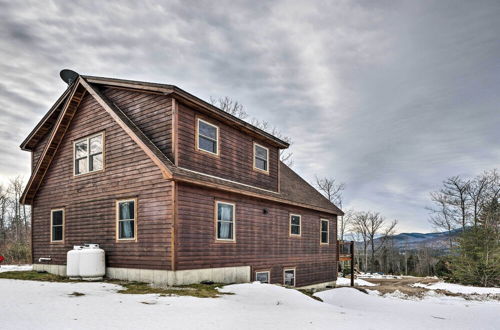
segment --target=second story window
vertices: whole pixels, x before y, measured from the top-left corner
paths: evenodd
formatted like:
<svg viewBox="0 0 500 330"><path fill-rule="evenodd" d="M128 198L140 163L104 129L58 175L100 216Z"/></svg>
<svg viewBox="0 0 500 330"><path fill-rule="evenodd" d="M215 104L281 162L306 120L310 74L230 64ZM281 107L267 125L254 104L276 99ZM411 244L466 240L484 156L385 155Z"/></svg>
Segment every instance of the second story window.
<svg viewBox="0 0 500 330"><path fill-rule="evenodd" d="M103 133L99 133L79 140L74 143L74 175L79 175L99 171L103 169Z"/></svg>
<svg viewBox="0 0 500 330"><path fill-rule="evenodd" d="M203 120L198 118L197 121L197 149L201 151L207 152L215 155L219 155L218 145L219 133L219 129L218 127Z"/></svg>
<svg viewBox="0 0 500 330"><path fill-rule="evenodd" d="M299 215L294 214L290 214L290 236L301 236L301 216Z"/></svg>
<svg viewBox="0 0 500 330"><path fill-rule="evenodd" d="M326 219L321 219L320 222L321 226L320 231L320 240L321 244L328 244L329 242L329 221Z"/></svg>
<svg viewBox="0 0 500 330"><path fill-rule="evenodd" d="M256 143L254 143L254 169L268 173L269 171L268 161L269 157L269 149L260 145Z"/></svg>

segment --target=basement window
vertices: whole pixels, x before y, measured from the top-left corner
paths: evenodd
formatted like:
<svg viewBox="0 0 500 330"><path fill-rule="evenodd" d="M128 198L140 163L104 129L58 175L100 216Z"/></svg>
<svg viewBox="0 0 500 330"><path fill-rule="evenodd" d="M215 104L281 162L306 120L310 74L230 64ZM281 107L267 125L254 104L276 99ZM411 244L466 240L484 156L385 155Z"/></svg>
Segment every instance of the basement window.
<svg viewBox="0 0 500 330"><path fill-rule="evenodd" d="M260 171L262 171L268 173L269 171L268 165L269 153L269 149L256 143L254 143L254 169Z"/></svg>
<svg viewBox="0 0 500 330"><path fill-rule="evenodd" d="M56 210L51 210L51 234L50 238L51 242L63 242L64 238L64 225L65 221L64 216L64 209L54 209Z"/></svg>
<svg viewBox="0 0 500 330"><path fill-rule="evenodd" d="M101 171L103 168L103 146L104 134L100 133L79 140L74 143L74 174L75 176L93 172Z"/></svg>
<svg viewBox="0 0 500 330"><path fill-rule="evenodd" d="M217 240L222 241L235 241L235 205L230 203L223 202L217 201L216 204L217 211L216 212L216 236Z"/></svg>
<svg viewBox="0 0 500 330"><path fill-rule="evenodd" d="M329 220L325 219L321 219L321 225L320 234L321 244L328 244L329 242Z"/></svg>
<svg viewBox="0 0 500 330"><path fill-rule="evenodd" d="M290 236L300 236L301 234L301 216L299 215L294 214L290 214Z"/></svg>
<svg viewBox="0 0 500 330"><path fill-rule="evenodd" d="M126 200L120 200L116 202L117 226L117 240L136 240L137 224L137 199L130 199Z"/></svg>
<svg viewBox="0 0 500 330"><path fill-rule="evenodd" d="M289 286L295 286L295 268L291 268L287 269L284 269L284 285Z"/></svg>
<svg viewBox="0 0 500 330"><path fill-rule="evenodd" d="M219 154L218 145L219 131L218 127L199 118L197 120L197 144L196 146L198 150L212 154L217 155Z"/></svg>
<svg viewBox="0 0 500 330"><path fill-rule="evenodd" d="M255 274L255 280L260 282L263 283L270 283L270 271L257 271Z"/></svg>

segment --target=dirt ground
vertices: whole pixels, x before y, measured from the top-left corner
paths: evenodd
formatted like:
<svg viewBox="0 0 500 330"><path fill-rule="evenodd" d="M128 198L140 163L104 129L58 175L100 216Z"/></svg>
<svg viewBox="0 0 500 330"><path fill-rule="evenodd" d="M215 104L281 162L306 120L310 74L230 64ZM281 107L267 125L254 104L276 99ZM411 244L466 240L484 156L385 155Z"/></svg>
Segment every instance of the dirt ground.
<svg viewBox="0 0 500 330"><path fill-rule="evenodd" d="M429 284L434 283L439 281L438 279L418 277L404 277L400 279L382 279L362 278L366 281L374 284L378 284L378 287L362 286L357 287L370 290L376 290L382 293L382 294L391 293L397 290L405 294L413 296L423 296L428 290L423 288L411 287L412 284L418 283Z"/></svg>

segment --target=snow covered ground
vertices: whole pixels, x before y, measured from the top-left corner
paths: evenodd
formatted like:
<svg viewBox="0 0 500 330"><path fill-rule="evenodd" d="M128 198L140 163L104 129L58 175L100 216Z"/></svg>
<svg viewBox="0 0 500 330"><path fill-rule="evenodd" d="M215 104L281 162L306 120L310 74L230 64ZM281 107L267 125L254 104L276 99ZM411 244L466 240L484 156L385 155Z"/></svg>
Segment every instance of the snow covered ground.
<svg viewBox="0 0 500 330"><path fill-rule="evenodd" d="M339 286L350 286L351 281L347 278L343 278L339 277L336 282L336 285ZM355 279L355 286L377 286L377 285L361 279Z"/></svg>
<svg viewBox="0 0 500 330"><path fill-rule="evenodd" d="M390 275L374 273L362 273L357 275L358 278L364 278L371 279L369 278L376 279L400 279L404 278L402 276Z"/></svg>
<svg viewBox="0 0 500 330"><path fill-rule="evenodd" d="M31 266L33 265L30 264L26 265L0 265L0 272L17 271L31 271L33 267Z"/></svg>
<svg viewBox="0 0 500 330"><path fill-rule="evenodd" d="M442 290L447 291L452 293L471 294L500 294L500 288L482 287L465 286L463 285L447 283L441 282L430 284L417 283L412 286L417 287L433 290Z"/></svg>
<svg viewBox="0 0 500 330"><path fill-rule="evenodd" d="M339 288L316 293L324 302L317 301L295 290L273 285L256 283L231 285L224 287L223 291L232 292L236 295L225 295L215 299L187 297L161 297L157 295L133 295L116 293L120 286L107 283L54 283L0 279L0 329L154 329L159 328L182 329L344 329L348 327L358 329L500 329L500 303L496 301L470 301L456 297L436 296L414 301L363 293L353 288ZM70 295L75 292L85 294L80 296Z"/></svg>

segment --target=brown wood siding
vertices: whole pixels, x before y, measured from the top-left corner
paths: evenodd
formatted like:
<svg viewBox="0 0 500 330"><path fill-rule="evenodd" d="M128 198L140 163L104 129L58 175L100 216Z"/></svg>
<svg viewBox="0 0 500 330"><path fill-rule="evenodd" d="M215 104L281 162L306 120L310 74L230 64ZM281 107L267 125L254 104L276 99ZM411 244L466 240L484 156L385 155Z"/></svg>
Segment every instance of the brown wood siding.
<svg viewBox="0 0 500 330"><path fill-rule="evenodd" d="M219 127L219 138L220 156L216 157L196 150L195 138L196 116L199 114L185 105L179 104L178 142L179 146L178 157L178 165L181 167L238 182L269 190L278 191L278 159L279 153L278 148L271 146L263 141L259 141L231 126L205 116L199 117ZM262 173L253 169L253 141L269 148L269 174Z"/></svg>
<svg viewBox="0 0 500 330"><path fill-rule="evenodd" d="M271 274L272 283L283 283L283 267L296 267L296 285L300 286L336 280L336 220L334 216L306 209L291 207L280 204L183 184L178 184L178 214L176 236L178 247L176 251L176 269L189 269L248 265L252 267L252 279L255 270L272 269ZM215 241L214 205L216 199L236 203L236 243L223 243ZM301 238L289 237L289 213L301 214ZM330 219L330 245L320 245L320 218ZM268 214L263 214L263 209L267 209Z"/></svg>
<svg viewBox="0 0 500 330"><path fill-rule="evenodd" d="M134 123L161 151L171 159L173 159L172 150L172 99L164 95L138 92L116 88L105 88L102 93L115 103Z"/></svg>
<svg viewBox="0 0 500 330"><path fill-rule="evenodd" d="M33 150L32 164L32 168L36 168L35 167L40 157L43 152L46 145L50 136L50 132L48 132L38 143Z"/></svg>
<svg viewBox="0 0 500 330"><path fill-rule="evenodd" d="M107 266L152 269L171 269L171 244L172 206L171 183L163 178L159 169L134 142L95 101L92 96L88 95L82 101L42 183L33 203L33 258L36 263L40 257L52 257L52 264L66 264L66 252L74 245L85 243L98 243L106 252ZM73 141L97 132L105 132L105 171L98 173L88 174L77 177L73 177ZM138 242L116 242L115 199L136 197L138 201ZM50 209L65 207L65 243L50 243Z"/></svg>

